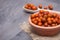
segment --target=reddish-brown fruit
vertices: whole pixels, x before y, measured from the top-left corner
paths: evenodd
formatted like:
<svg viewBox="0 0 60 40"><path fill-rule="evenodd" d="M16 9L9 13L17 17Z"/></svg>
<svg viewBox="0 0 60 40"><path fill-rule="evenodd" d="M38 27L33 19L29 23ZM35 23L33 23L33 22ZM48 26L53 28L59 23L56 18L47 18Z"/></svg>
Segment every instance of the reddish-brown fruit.
<svg viewBox="0 0 60 40"><path fill-rule="evenodd" d="M51 18L51 21L55 20L53 19L55 18Z"/></svg>
<svg viewBox="0 0 60 40"><path fill-rule="evenodd" d="M42 26L42 23L40 22L37 24L40 26Z"/></svg>
<svg viewBox="0 0 60 40"><path fill-rule="evenodd" d="M52 24L52 21L48 21L48 24Z"/></svg>
<svg viewBox="0 0 60 40"><path fill-rule="evenodd" d="M38 19L38 22L41 22L41 19Z"/></svg>
<svg viewBox="0 0 60 40"><path fill-rule="evenodd" d="M38 20L40 18L37 17L34 19Z"/></svg>
<svg viewBox="0 0 60 40"><path fill-rule="evenodd" d="M56 27L58 25L56 22Z"/></svg>
<svg viewBox="0 0 60 40"><path fill-rule="evenodd" d="M28 9L31 9L31 7L28 7Z"/></svg>
<svg viewBox="0 0 60 40"><path fill-rule="evenodd" d="M36 24L37 24L37 23L36 19L33 23Z"/></svg>
<svg viewBox="0 0 60 40"><path fill-rule="evenodd" d="M46 20L46 18L42 18L42 22L45 22Z"/></svg>
<svg viewBox="0 0 60 40"><path fill-rule="evenodd" d="M42 4L40 4L39 7L40 8L42 9Z"/></svg>
<svg viewBox="0 0 60 40"><path fill-rule="evenodd" d="M60 16L57 17L60 19Z"/></svg>
<svg viewBox="0 0 60 40"><path fill-rule="evenodd" d="M29 8L26 4L25 7L26 9L30 9Z"/></svg>
<svg viewBox="0 0 60 40"><path fill-rule="evenodd" d="M40 16L38 15L40 14L35 14L36 17Z"/></svg>
<svg viewBox="0 0 60 40"><path fill-rule="evenodd" d="M50 21L52 19L49 17L48 16L47 21Z"/></svg>
<svg viewBox="0 0 60 40"><path fill-rule="evenodd" d="M53 17L57 17L57 14L55 13L54 12Z"/></svg>
<svg viewBox="0 0 60 40"><path fill-rule="evenodd" d="M52 24L52 26L56 26L56 24Z"/></svg>
<svg viewBox="0 0 60 40"><path fill-rule="evenodd" d="M32 21L33 22L37 19L34 18L30 20Z"/></svg>
<svg viewBox="0 0 60 40"><path fill-rule="evenodd" d="M47 5L46 7L45 5L44 9L48 9Z"/></svg>
<svg viewBox="0 0 60 40"><path fill-rule="evenodd" d="M50 10L53 10L53 5L51 4L49 4L48 7Z"/></svg>
<svg viewBox="0 0 60 40"><path fill-rule="evenodd" d="M44 14L44 18L47 18L49 16L45 15Z"/></svg>
<svg viewBox="0 0 60 40"><path fill-rule="evenodd" d="M56 20L53 20L53 23L56 23Z"/></svg>
<svg viewBox="0 0 60 40"><path fill-rule="evenodd" d="M38 12L43 13L44 13L44 10L41 10Z"/></svg>
<svg viewBox="0 0 60 40"><path fill-rule="evenodd" d="M33 14L32 13L31 18L35 18L35 15Z"/></svg>
<svg viewBox="0 0 60 40"><path fill-rule="evenodd" d="M39 14L39 17L43 16L45 14Z"/></svg>
<svg viewBox="0 0 60 40"><path fill-rule="evenodd" d="M35 10L37 10L37 8L38 7L34 6L30 9Z"/></svg>
<svg viewBox="0 0 60 40"><path fill-rule="evenodd" d="M52 17L52 14L50 13L49 12L48 17Z"/></svg>
<svg viewBox="0 0 60 40"><path fill-rule="evenodd" d="M57 23L58 19L58 18L53 19L56 20Z"/></svg>
<svg viewBox="0 0 60 40"><path fill-rule="evenodd" d="M60 20L58 20L57 23L60 24Z"/></svg>
<svg viewBox="0 0 60 40"><path fill-rule="evenodd" d="M42 20L43 17L41 15L40 19Z"/></svg>
<svg viewBox="0 0 60 40"><path fill-rule="evenodd" d="M45 25L43 26L48 27L48 23L47 22L43 24Z"/></svg>

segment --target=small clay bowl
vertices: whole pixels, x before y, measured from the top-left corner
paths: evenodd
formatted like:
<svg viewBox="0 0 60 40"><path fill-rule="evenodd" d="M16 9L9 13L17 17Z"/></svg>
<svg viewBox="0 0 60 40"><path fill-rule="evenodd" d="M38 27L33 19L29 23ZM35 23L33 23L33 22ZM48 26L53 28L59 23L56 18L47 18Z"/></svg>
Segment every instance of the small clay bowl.
<svg viewBox="0 0 60 40"><path fill-rule="evenodd" d="M29 23L32 27L32 30L36 33L40 35L47 36L51 36L55 35L60 32L60 25L55 26L53 27L49 27L39 26L32 23L31 18L30 16L29 18ZM48 10L45 11L47 11L57 13L59 14L60 12ZM35 12L34 14L36 14ZM40 10L41 10L41 9L40 8Z"/></svg>

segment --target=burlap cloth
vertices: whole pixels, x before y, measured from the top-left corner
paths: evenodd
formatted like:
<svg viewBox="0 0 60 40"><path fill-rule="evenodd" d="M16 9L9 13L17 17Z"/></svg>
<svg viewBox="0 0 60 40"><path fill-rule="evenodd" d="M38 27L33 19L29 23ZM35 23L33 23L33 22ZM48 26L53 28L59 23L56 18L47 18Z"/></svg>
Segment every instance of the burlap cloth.
<svg viewBox="0 0 60 40"><path fill-rule="evenodd" d="M41 36L38 35L33 33L30 29L31 25L30 26L28 22L24 22L20 24L20 27L31 36L33 40L60 40L60 34L58 34L54 36L51 37Z"/></svg>

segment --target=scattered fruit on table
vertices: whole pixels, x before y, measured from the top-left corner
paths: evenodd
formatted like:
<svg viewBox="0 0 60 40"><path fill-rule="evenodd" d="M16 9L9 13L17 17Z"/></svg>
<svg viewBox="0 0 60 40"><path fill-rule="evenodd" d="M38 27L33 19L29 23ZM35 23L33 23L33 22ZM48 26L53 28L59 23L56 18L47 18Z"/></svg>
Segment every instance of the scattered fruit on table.
<svg viewBox="0 0 60 40"><path fill-rule="evenodd" d="M44 8L42 9L46 9L53 10L53 5L51 4L47 5L49 6L45 6L43 7L41 3L38 7L41 9Z"/></svg>
<svg viewBox="0 0 60 40"><path fill-rule="evenodd" d="M39 8L42 9L42 4L41 5L40 3Z"/></svg>
<svg viewBox="0 0 60 40"><path fill-rule="evenodd" d="M44 6L44 9L48 9L48 7L46 6Z"/></svg>
<svg viewBox="0 0 60 40"><path fill-rule="evenodd" d="M49 4L48 7L50 10L53 10L53 5L51 4Z"/></svg>

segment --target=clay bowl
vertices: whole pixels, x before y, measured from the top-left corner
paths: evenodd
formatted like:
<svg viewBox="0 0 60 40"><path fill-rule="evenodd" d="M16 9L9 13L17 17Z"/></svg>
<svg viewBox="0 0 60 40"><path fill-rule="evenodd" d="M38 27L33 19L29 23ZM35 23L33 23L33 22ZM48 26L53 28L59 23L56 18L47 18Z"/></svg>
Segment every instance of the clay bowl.
<svg viewBox="0 0 60 40"><path fill-rule="evenodd" d="M41 27L32 23L31 21L31 17L29 17L29 23L31 26L33 31L38 34L40 35L47 36L51 36L55 35L60 32L60 25L58 25L54 27L42 27L44 26ZM46 11L58 13L59 15L60 12L48 10L46 10ZM35 12L34 14L36 14Z"/></svg>

